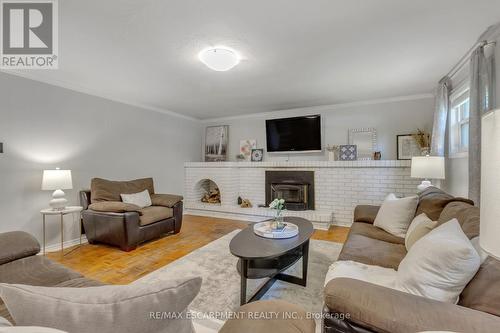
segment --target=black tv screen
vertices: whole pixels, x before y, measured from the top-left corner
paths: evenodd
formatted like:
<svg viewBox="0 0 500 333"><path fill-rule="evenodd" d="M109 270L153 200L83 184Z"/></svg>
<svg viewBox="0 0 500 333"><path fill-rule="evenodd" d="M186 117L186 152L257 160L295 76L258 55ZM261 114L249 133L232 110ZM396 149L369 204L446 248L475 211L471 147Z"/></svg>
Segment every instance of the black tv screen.
<svg viewBox="0 0 500 333"><path fill-rule="evenodd" d="M267 150L269 152L289 152L312 151L321 151L321 115L314 115L312 116L307 116L288 118L266 120L266 128Z"/></svg>

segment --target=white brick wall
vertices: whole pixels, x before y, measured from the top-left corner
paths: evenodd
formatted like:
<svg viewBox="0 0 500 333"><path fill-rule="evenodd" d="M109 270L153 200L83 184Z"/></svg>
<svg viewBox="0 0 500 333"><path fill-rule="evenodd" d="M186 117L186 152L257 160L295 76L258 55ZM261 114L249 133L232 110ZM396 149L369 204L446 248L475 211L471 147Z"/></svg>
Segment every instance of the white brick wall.
<svg viewBox="0 0 500 333"><path fill-rule="evenodd" d="M315 172L315 200L316 210L312 212L290 212L290 214L307 217L316 222L325 222L325 216L331 216L331 223L341 225L351 225L354 207L360 204L380 204L388 193L394 193L402 196L415 195L419 180L410 178L410 165L408 161L376 161L334 162L310 161L308 162L271 162L257 163L239 162L207 163L193 162L185 164L185 179L186 207L191 210L198 209L208 212L215 210L200 203L200 194L195 184L204 179L209 179L215 182L221 191L221 205L216 209L221 212L259 216L270 215L261 209L242 210L237 207L237 196L249 199L255 206L265 203L265 170L310 170Z"/></svg>

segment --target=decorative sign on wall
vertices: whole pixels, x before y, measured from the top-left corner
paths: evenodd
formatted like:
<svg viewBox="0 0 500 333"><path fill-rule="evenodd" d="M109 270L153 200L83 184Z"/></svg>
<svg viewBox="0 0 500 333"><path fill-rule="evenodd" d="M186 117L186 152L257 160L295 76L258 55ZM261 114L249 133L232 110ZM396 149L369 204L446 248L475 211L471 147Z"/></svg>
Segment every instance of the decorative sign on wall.
<svg viewBox="0 0 500 333"><path fill-rule="evenodd" d="M246 161L250 161L251 157L252 149L255 149L256 147L256 140L254 139L247 139L245 140L240 140L240 154L244 156L244 158Z"/></svg>
<svg viewBox="0 0 500 333"><path fill-rule="evenodd" d="M357 159L357 146L355 145L340 145L339 154L339 159L342 161L353 161Z"/></svg>

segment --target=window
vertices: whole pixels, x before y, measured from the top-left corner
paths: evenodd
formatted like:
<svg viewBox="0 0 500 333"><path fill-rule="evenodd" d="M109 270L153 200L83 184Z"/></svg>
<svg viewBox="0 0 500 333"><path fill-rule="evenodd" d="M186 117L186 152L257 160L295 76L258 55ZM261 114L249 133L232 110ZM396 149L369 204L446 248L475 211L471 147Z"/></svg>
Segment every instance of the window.
<svg viewBox="0 0 500 333"><path fill-rule="evenodd" d="M453 94L451 97L450 126L450 157L458 157L467 154L469 141L469 88L461 91L460 94Z"/></svg>

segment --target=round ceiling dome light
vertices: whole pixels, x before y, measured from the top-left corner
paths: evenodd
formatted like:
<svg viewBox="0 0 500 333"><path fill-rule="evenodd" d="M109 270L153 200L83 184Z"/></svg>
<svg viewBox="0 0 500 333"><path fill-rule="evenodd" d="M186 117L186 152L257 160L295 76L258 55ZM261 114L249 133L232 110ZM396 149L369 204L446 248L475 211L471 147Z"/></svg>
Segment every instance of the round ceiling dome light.
<svg viewBox="0 0 500 333"><path fill-rule="evenodd" d="M237 65L240 61L239 56L234 51L224 47L215 47L206 49L200 52L198 56L201 62L211 69L217 71L227 71L231 69Z"/></svg>

